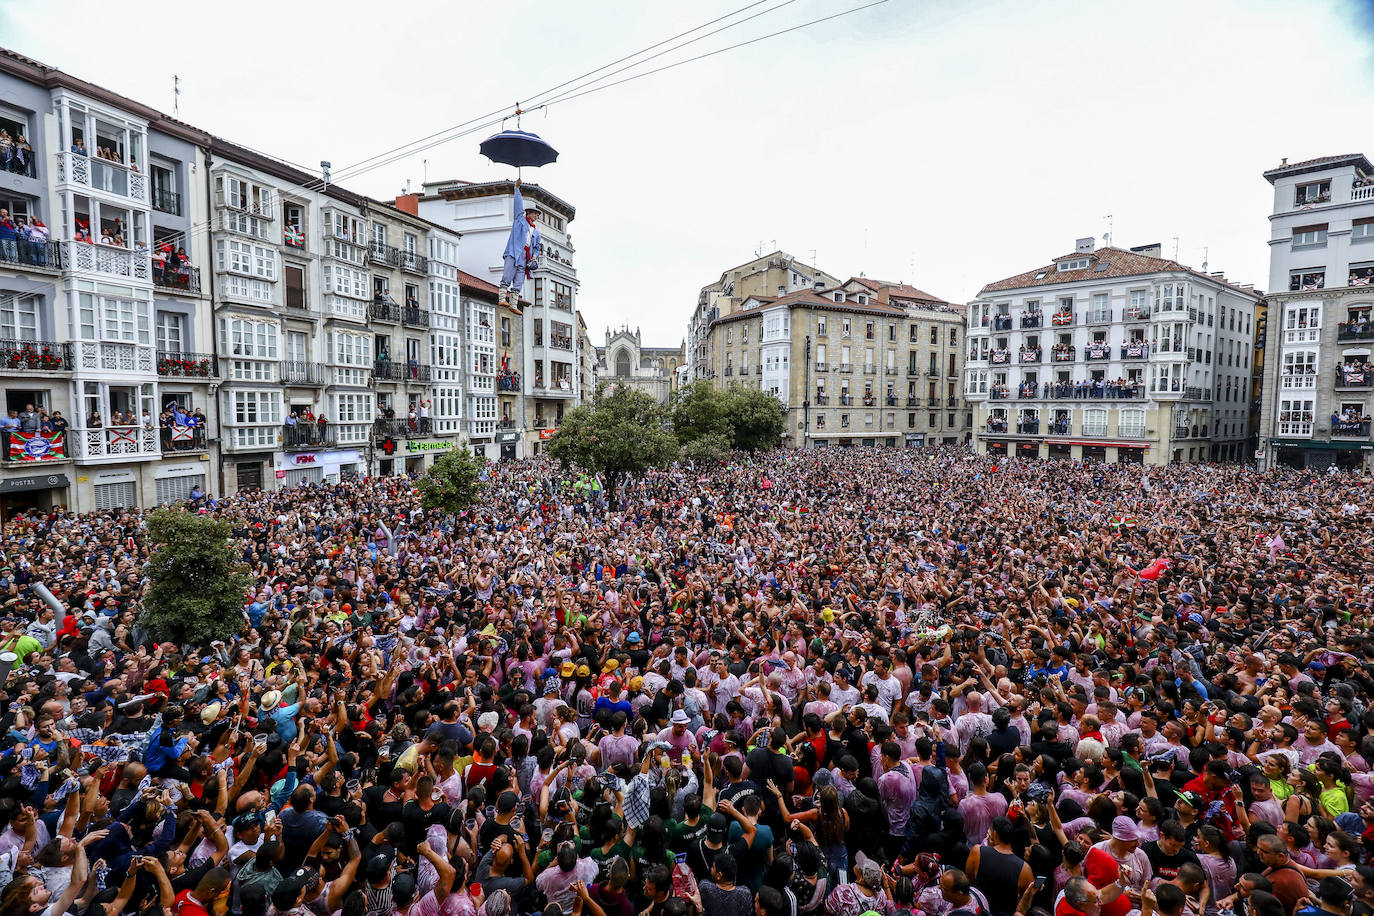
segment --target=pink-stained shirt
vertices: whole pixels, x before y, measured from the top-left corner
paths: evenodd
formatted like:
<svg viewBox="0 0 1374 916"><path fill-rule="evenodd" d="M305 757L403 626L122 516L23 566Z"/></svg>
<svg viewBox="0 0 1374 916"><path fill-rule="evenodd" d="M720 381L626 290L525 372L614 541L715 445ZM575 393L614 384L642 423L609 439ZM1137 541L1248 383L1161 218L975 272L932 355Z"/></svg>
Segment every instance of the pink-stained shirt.
<svg viewBox="0 0 1374 916"><path fill-rule="evenodd" d="M988 793L984 795L969 794L959 802L958 809L963 819L966 836L971 845L978 845L985 842L990 824L994 818L1005 814L1008 808L1008 800L1000 793Z"/></svg>

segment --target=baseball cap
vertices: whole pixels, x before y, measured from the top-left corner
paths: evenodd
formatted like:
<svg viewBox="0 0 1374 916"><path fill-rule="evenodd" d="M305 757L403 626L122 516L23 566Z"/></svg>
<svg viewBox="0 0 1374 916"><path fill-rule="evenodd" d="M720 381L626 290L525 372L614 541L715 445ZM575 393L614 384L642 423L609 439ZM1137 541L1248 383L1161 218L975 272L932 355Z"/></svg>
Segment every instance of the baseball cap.
<svg viewBox="0 0 1374 916"><path fill-rule="evenodd" d="M617 670L619 666L619 661L613 658L607 660L604 664L603 669L603 673L608 673Z"/></svg>
<svg viewBox="0 0 1374 916"><path fill-rule="evenodd" d="M385 854L378 854L369 859L365 871L366 879L370 882L376 882L386 879L392 864L392 858Z"/></svg>
<svg viewBox="0 0 1374 916"><path fill-rule="evenodd" d="M565 678L573 676L577 667L572 661L566 661L560 666L559 673L560 676Z"/></svg>
<svg viewBox="0 0 1374 916"><path fill-rule="evenodd" d="M709 841L720 842L726 838L728 831L728 821L725 815L717 812L712 814L707 824L706 835Z"/></svg>
<svg viewBox="0 0 1374 916"><path fill-rule="evenodd" d="M1179 792L1176 798L1176 805L1180 802L1186 805L1196 811L1201 811L1203 807L1201 799L1196 792L1189 790Z"/></svg>
<svg viewBox="0 0 1374 916"><path fill-rule="evenodd" d="M585 677L590 675L590 666L583 664L578 666L575 673L579 677Z"/></svg>

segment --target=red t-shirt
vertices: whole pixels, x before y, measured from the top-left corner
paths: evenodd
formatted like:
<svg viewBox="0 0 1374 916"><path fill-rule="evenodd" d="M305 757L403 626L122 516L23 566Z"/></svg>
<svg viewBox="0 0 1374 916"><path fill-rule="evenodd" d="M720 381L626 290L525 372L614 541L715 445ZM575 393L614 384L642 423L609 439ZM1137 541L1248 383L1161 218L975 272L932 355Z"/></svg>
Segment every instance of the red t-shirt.
<svg viewBox="0 0 1374 916"><path fill-rule="evenodd" d="M178 916L210 916L209 910L192 896L192 889L182 891L176 896L173 908L173 912Z"/></svg>
<svg viewBox="0 0 1374 916"><path fill-rule="evenodd" d="M1109 853L1096 847L1090 847L1083 864L1085 878L1096 888L1100 890L1116 882L1120 874L1119 864ZM1131 909L1131 902L1127 895L1122 894L1113 901L1101 907L1100 916L1125 916ZM1064 916L1056 907L1056 916Z"/></svg>

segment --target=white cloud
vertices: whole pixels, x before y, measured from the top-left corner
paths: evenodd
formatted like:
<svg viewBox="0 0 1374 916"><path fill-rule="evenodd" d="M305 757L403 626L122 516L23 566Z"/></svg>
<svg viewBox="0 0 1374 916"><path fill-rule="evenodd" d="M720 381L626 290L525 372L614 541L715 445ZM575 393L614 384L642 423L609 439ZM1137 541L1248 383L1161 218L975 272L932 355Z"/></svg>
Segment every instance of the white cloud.
<svg viewBox="0 0 1374 916"><path fill-rule="evenodd" d="M563 157L535 179L579 207L574 224L584 315L596 335L606 324L636 323L656 345L680 340L698 289L769 241L832 272L908 280L948 299L967 300L982 284L1050 260L1083 235L1102 236L1110 212L1121 246L1156 241L1197 265L1206 245L1211 268L1243 282L1265 285L1270 191L1259 172L1289 158L1369 150L1370 52L1351 2L1164 2L1149 4L965 0L941 5L892 0L880 7L557 106L524 122L559 148ZM4 7L0 32L14 50L169 111L172 75L182 76L182 118L243 144L307 165L329 158L337 172L352 162L504 105L734 8L737 3L646 4L620 0L566 3L238 3L231 8L187 5L166 17L132 16L121 6L55 2ZM477 155L475 135L343 183L381 198L427 176L484 179L507 174ZM742 27L692 46L698 52L856 4L856 0L800 0Z"/></svg>

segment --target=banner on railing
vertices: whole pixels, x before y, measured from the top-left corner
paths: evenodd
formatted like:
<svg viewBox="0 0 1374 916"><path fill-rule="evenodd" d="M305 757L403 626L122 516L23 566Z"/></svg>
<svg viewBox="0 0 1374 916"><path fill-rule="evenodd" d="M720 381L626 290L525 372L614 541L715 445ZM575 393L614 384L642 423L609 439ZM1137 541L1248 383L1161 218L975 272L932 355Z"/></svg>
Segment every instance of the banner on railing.
<svg viewBox="0 0 1374 916"><path fill-rule="evenodd" d="M110 443L112 446L122 444L137 445L137 437L138 427L110 427Z"/></svg>
<svg viewBox="0 0 1374 916"><path fill-rule="evenodd" d="M12 461L31 462L61 459L65 458L65 433L59 432L46 434L18 432L10 431L8 459Z"/></svg>
<svg viewBox="0 0 1374 916"><path fill-rule="evenodd" d="M1109 348L1105 346L1089 346L1087 349L1087 355L1089 359L1100 359L1107 358L1109 354Z"/></svg>
<svg viewBox="0 0 1374 916"><path fill-rule="evenodd" d="M1366 374L1364 370L1342 370L1343 381L1348 384L1362 384L1365 382Z"/></svg>
<svg viewBox="0 0 1374 916"><path fill-rule="evenodd" d="M171 428L171 440L175 442L178 441L192 441L194 438L194 427L183 425L173 425Z"/></svg>
<svg viewBox="0 0 1374 916"><path fill-rule="evenodd" d="M1131 357L1140 357L1145 355L1145 348L1143 344L1127 344L1124 348L1126 356Z"/></svg>

